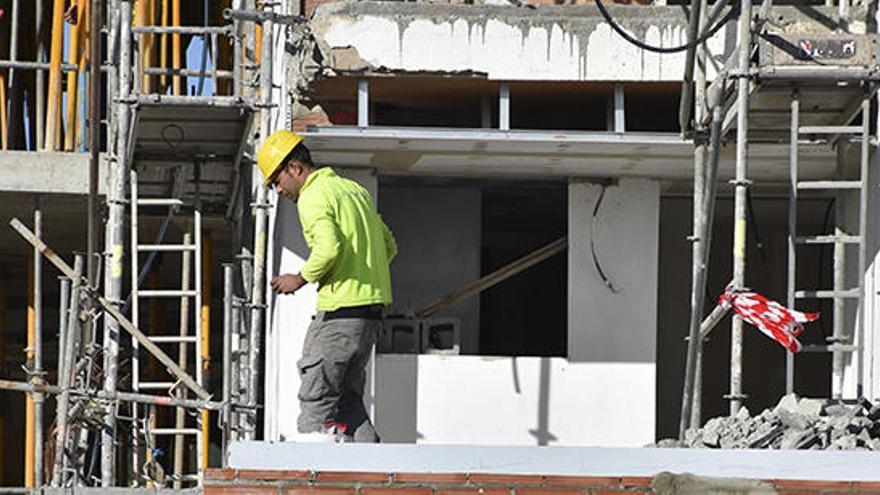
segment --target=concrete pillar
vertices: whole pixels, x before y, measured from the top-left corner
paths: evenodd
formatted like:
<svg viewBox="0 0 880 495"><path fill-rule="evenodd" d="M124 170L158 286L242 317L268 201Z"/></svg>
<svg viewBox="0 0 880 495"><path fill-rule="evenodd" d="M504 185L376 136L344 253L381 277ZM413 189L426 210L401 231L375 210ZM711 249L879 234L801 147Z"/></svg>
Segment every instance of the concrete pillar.
<svg viewBox="0 0 880 495"><path fill-rule="evenodd" d="M626 390L628 399L622 402L599 393L589 398L592 405L602 405L592 409L596 421L612 429L620 425L616 418L626 417L638 423L644 434L653 432L655 420L657 302L659 223L659 182L647 180L624 180L606 187L594 183L574 182L569 185L568 316L568 362L588 366L587 375L603 375L608 390Z"/></svg>
<svg viewBox="0 0 880 495"><path fill-rule="evenodd" d="M868 203L868 213L867 252L865 280L865 298L864 357L863 376L864 394L868 399L874 401L880 399L880 379L877 374L880 370L880 152L875 151L872 157L868 177L869 190Z"/></svg>
<svg viewBox="0 0 880 495"><path fill-rule="evenodd" d="M602 195L603 186L587 182L569 184L569 317L568 360L574 362L655 362L656 340L655 336L658 262L659 220L659 182L646 180L622 180L617 184L608 186ZM593 213L600 198L601 203L595 217ZM606 278L600 274L597 264Z"/></svg>
<svg viewBox="0 0 880 495"><path fill-rule="evenodd" d="M269 298L271 320L267 326L266 348L265 439L277 441L292 437L297 433L296 422L300 409L297 397L300 381L296 364L301 355L304 337L316 309L317 297L317 285L309 284L294 295L277 296L273 295ZM272 253L272 262L269 274L270 278L282 273L297 273L308 257L309 251L303 236L295 204L285 199L279 199L274 212L274 227L269 249ZM336 169L337 173L356 181L368 190L376 203L378 192L378 181L373 169ZM369 410L372 399L368 377L367 405Z"/></svg>

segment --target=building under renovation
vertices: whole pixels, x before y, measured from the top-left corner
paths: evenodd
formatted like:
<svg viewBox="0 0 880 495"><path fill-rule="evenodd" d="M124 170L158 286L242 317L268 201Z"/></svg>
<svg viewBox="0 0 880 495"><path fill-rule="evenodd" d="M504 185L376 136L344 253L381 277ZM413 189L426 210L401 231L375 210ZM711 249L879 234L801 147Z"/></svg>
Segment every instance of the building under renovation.
<svg viewBox="0 0 880 495"><path fill-rule="evenodd" d="M877 1L466 1L462 2L182 0L0 0L0 199L0 487L84 487L190 488L215 493L278 493L303 487L349 493L472 491L582 493L604 490L669 492L683 480L664 471L713 477L688 479L697 492L727 489L840 493L877 491L876 452L880 444L880 194ZM267 282L276 275L297 272L309 255L295 206L264 186L254 163L261 141L278 128L300 132L315 159L367 188L400 247L391 269L394 296L370 364L366 399L382 445L306 445L297 442L299 359L318 296L314 285L289 296L272 294ZM764 297L819 319L781 332L753 325L748 308Z"/></svg>

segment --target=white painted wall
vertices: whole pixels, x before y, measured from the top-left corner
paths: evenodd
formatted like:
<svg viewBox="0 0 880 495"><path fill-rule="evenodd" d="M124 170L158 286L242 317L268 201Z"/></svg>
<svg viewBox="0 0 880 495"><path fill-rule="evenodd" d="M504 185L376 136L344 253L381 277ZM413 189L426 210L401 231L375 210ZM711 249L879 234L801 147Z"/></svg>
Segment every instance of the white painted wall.
<svg viewBox="0 0 880 495"><path fill-rule="evenodd" d="M398 71L470 71L487 74L490 80L546 80L569 81L601 80L652 81L680 81L684 68L685 52L661 55L637 48L612 31L610 25L601 20L597 11L556 9L540 5L540 12L506 7L471 7L467 14L453 6L432 6L432 10L387 10L366 2L364 6L355 7L350 4L324 4L318 10L312 26L317 36L331 48L354 47L362 59L375 67ZM656 7L649 11L640 7L640 19L630 13L620 17L630 32L651 45L668 47L686 44L686 25L680 11L673 8ZM724 28L707 43L712 53L724 53ZM710 78L715 76L710 65Z"/></svg>
<svg viewBox="0 0 880 495"><path fill-rule="evenodd" d="M573 363L563 358L412 355L380 355L377 359L377 427L384 442L421 443L425 444L597 446L641 446L654 441L654 397L653 384L655 369L653 363Z"/></svg>
<svg viewBox="0 0 880 495"><path fill-rule="evenodd" d="M481 194L478 188L383 187L379 202L381 214L398 240L399 252L393 263L391 272L394 298L389 312L403 314L415 311L478 279L480 274L481 212ZM465 298L436 314L461 318L461 348L463 353L474 353L478 352L480 312L479 297Z"/></svg>
<svg viewBox="0 0 880 495"><path fill-rule="evenodd" d="M871 401L880 399L880 347L880 153L874 151L872 158L867 179L869 186L867 249L867 254L865 280L865 327L863 380L864 384L864 395Z"/></svg>

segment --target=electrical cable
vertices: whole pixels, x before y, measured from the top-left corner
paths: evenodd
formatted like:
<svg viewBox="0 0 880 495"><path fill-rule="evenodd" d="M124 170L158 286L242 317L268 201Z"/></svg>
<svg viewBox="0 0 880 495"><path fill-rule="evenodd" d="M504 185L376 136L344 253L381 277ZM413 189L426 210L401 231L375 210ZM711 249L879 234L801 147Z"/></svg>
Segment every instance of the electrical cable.
<svg viewBox="0 0 880 495"><path fill-rule="evenodd" d="M711 28L693 41L680 46L670 47L660 47L649 45L642 41L635 38L626 32L611 16L603 5L601 0L594 0L601 14L611 27L616 32L627 41L647 51L664 54L680 52L697 46L703 43L713 36L726 24L737 16L739 12L739 5L734 5L728 13Z"/></svg>
<svg viewBox="0 0 880 495"><path fill-rule="evenodd" d="M756 215L752 196L751 189L747 187L746 194L748 219L751 223L754 232L755 244L762 262L766 260L766 253L764 249L764 245Z"/></svg>
<svg viewBox="0 0 880 495"><path fill-rule="evenodd" d="M592 218L590 242L590 248L594 265L598 273L604 284L614 295L621 291L615 287L609 278L604 272L600 264L595 246L597 217L599 209L603 201L607 187L607 184L602 184L602 188L594 208Z"/></svg>

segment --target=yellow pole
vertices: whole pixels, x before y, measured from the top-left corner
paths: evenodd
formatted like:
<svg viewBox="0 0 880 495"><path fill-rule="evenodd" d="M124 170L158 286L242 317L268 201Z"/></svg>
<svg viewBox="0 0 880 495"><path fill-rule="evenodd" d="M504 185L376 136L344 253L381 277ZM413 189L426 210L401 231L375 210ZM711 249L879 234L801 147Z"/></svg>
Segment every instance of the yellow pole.
<svg viewBox="0 0 880 495"><path fill-rule="evenodd" d="M202 235L202 283L201 326L201 335L200 350L202 357L202 371L204 379L209 376L210 364L210 313L211 291L211 272L212 238L210 231L205 231ZM201 410L202 454L201 465L202 469L207 469L209 461L209 410Z"/></svg>
<svg viewBox="0 0 880 495"><path fill-rule="evenodd" d="M162 33L160 36L160 59L159 66L163 69L168 69L168 37L167 33ZM161 0L161 24L163 27L167 27L169 23L169 0ZM168 85L168 77L163 74L160 78L160 86L159 93L164 93Z"/></svg>
<svg viewBox="0 0 880 495"><path fill-rule="evenodd" d="M25 428L25 487L31 488L35 487L34 457L35 447L35 419L34 402L31 394L26 394L26 401ZM28 270L28 297L27 320L27 342L26 361L29 368L33 360L33 350L35 343L36 333L35 329L34 266L32 259L33 254L29 255Z"/></svg>
<svg viewBox="0 0 880 495"><path fill-rule="evenodd" d="M64 149L67 151L73 151L75 146L78 117L78 90L79 70L67 73L67 89L66 130L64 138ZM68 64L79 64L81 41L80 32L84 23L89 22L84 17L85 6L89 3L81 0L77 5L77 22L71 25L69 30L68 47Z"/></svg>
<svg viewBox="0 0 880 495"><path fill-rule="evenodd" d="M8 137L7 128L7 117L6 94L6 77L5 73L0 72L0 139L3 151L8 150L7 135Z"/></svg>
<svg viewBox="0 0 880 495"><path fill-rule="evenodd" d="M182 68L182 58L181 35L176 33L172 35L172 68L177 69ZM177 27L181 25L181 0L172 0L172 26ZM183 79L178 74L173 77L173 95L183 95Z"/></svg>
<svg viewBox="0 0 880 495"><path fill-rule="evenodd" d="M6 341L5 342L6 332L7 293L5 279L0 279L0 369L5 369ZM5 471L1 468L6 465L5 461L6 435L6 412L0 409L0 485L5 486L9 486L8 480L5 479Z"/></svg>
<svg viewBox="0 0 880 495"><path fill-rule="evenodd" d="M156 36L152 33L147 35L147 42L144 48L144 57L145 63L144 67L155 67L156 52L155 48ZM146 11L146 24L152 26L156 24L156 4L155 0L147 0ZM154 93L154 86L155 76L145 75L145 80L143 88L145 93Z"/></svg>
<svg viewBox="0 0 880 495"><path fill-rule="evenodd" d="M54 5L52 21L49 78L49 94L46 121L46 137L45 150L57 151L60 145L61 115L62 73L61 71L64 36L64 23L63 19L65 0L55 0Z"/></svg>

